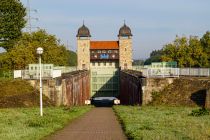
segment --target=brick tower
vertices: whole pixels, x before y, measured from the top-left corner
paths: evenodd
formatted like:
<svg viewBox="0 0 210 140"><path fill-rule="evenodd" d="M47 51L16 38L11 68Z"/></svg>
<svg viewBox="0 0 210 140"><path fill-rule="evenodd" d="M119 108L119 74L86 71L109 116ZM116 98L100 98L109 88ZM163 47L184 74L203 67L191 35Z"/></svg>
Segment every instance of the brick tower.
<svg viewBox="0 0 210 140"><path fill-rule="evenodd" d="M76 35L77 39L77 57L78 55L77 60L77 68L80 70L85 69L89 70L90 66L90 37L91 37L89 29L83 24L78 30L77 37Z"/></svg>
<svg viewBox="0 0 210 140"><path fill-rule="evenodd" d="M119 67L122 69L128 69L132 68L132 34L130 29L124 22L124 25L120 28L118 38L119 36Z"/></svg>

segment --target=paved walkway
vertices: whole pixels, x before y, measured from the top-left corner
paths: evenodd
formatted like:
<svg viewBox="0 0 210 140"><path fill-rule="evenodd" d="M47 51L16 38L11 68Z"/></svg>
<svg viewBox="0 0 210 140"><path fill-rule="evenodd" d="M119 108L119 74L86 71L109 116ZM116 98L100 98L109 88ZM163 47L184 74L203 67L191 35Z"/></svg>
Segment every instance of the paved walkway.
<svg viewBox="0 0 210 140"><path fill-rule="evenodd" d="M94 108L89 112L80 118L74 121L66 127L60 131L59 131L53 135L47 138L47 140L126 140L126 138L116 117L112 109L113 108L103 107Z"/></svg>

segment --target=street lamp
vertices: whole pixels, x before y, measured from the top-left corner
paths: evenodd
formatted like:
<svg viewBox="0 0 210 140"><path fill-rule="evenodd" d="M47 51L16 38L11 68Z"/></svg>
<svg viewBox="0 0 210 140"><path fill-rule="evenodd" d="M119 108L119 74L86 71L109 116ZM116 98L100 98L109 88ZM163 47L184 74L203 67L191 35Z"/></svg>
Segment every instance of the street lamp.
<svg viewBox="0 0 210 140"><path fill-rule="evenodd" d="M40 72L40 78L39 76L40 80L40 115L43 116L43 110L42 97L42 72L41 67L42 69L41 64L41 55L43 52L43 48L39 47L38 49L37 47L37 51L36 49L38 56L39 54L39 66L40 70L39 74Z"/></svg>

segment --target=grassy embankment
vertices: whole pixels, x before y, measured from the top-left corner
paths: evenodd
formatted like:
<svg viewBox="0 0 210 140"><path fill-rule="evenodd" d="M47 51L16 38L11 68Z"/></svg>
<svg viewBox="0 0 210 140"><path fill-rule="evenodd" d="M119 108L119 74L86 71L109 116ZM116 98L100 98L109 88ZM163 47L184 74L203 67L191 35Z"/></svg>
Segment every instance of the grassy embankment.
<svg viewBox="0 0 210 140"><path fill-rule="evenodd" d="M59 108L54 107L48 108L44 108L44 116L42 117L39 116L39 108L26 108L4 109L0 109L0 139L3 140L38 140L62 128L71 121L76 118L82 115L86 112L90 110L91 106L83 106L83 107Z"/></svg>
<svg viewBox="0 0 210 140"><path fill-rule="evenodd" d="M196 116L189 115L193 112L191 111L199 108L185 107L179 107L149 106L142 107L136 106L115 106L114 109L116 113L124 128L125 132L129 139L140 140L210 140L210 115Z"/></svg>
<svg viewBox="0 0 210 140"><path fill-rule="evenodd" d="M48 98L44 96L43 103L45 107L43 111L45 116L40 117L39 112L39 92L34 89L27 81L21 80L0 80L0 109L0 125L0 140L38 140L56 131L57 130L62 128L71 121L76 118L80 116L86 112L90 110L91 106L65 108L63 107L53 107L53 103Z"/></svg>
<svg viewBox="0 0 210 140"><path fill-rule="evenodd" d="M11 79L0 79L0 108L17 107L30 107L39 106L39 91L35 90L27 81L18 79L17 80L15 79L9 80ZM48 98L44 96L43 98L44 106L52 106L53 104L53 102L48 99Z"/></svg>

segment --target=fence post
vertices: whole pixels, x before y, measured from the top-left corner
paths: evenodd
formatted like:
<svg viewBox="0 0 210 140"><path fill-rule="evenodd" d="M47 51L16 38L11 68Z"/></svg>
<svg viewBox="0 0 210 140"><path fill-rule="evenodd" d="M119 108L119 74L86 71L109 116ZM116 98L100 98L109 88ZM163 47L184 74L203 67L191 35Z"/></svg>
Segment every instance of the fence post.
<svg viewBox="0 0 210 140"><path fill-rule="evenodd" d="M182 68L177 68L178 73L178 77L180 77L181 69Z"/></svg>
<svg viewBox="0 0 210 140"><path fill-rule="evenodd" d="M206 96L205 107L206 109L210 109L210 88L209 88L207 89L206 90Z"/></svg>

